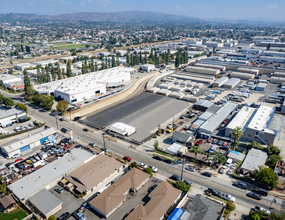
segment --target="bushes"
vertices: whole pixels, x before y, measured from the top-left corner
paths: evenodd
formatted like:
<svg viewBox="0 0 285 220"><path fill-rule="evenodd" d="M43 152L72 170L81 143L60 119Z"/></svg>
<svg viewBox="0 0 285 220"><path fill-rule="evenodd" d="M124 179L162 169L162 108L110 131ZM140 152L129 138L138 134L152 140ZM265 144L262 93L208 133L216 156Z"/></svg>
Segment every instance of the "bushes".
<svg viewBox="0 0 285 220"><path fill-rule="evenodd" d="M147 173L151 176L153 176L152 169L148 167L143 170L143 171Z"/></svg>
<svg viewBox="0 0 285 220"><path fill-rule="evenodd" d="M230 212L231 211L235 210L235 206L232 201L227 201L226 206L226 210L227 208Z"/></svg>
<svg viewBox="0 0 285 220"><path fill-rule="evenodd" d="M27 113L28 108L27 107L26 105L21 103L17 103L16 106L16 107L21 109Z"/></svg>
<svg viewBox="0 0 285 220"><path fill-rule="evenodd" d="M227 209L225 209L224 214L227 215L231 212Z"/></svg>
<svg viewBox="0 0 285 220"><path fill-rule="evenodd" d="M179 180L177 180L174 184L173 182L173 186L178 189L184 192L185 193L189 191L191 186L190 186L184 182Z"/></svg>
<svg viewBox="0 0 285 220"><path fill-rule="evenodd" d="M129 166L128 168L130 169L134 167L135 168L137 168L138 167L137 162L132 162Z"/></svg>
<svg viewBox="0 0 285 220"><path fill-rule="evenodd" d="M272 155L279 155L280 151L281 151L278 147L271 144L269 144L266 149L265 149L267 153L269 156Z"/></svg>
<svg viewBox="0 0 285 220"><path fill-rule="evenodd" d="M35 96L34 94L33 100L35 104L41 107L46 110L50 110L52 107L54 103L54 98L53 96L49 96L45 94L36 94Z"/></svg>
<svg viewBox="0 0 285 220"><path fill-rule="evenodd" d="M274 167L275 166L277 162L281 160L281 156L279 155L271 155L269 158L268 162L267 160L267 165L271 167Z"/></svg>

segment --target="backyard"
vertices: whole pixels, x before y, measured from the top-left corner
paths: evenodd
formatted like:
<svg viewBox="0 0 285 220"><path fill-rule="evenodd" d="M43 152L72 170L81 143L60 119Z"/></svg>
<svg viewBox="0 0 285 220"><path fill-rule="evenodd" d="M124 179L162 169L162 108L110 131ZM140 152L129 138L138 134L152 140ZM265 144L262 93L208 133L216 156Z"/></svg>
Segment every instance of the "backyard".
<svg viewBox="0 0 285 220"><path fill-rule="evenodd" d="M25 212L19 207L16 208L18 209L14 209L16 210L9 212L11 213L6 213L0 212L0 219L3 220L21 220L27 216Z"/></svg>

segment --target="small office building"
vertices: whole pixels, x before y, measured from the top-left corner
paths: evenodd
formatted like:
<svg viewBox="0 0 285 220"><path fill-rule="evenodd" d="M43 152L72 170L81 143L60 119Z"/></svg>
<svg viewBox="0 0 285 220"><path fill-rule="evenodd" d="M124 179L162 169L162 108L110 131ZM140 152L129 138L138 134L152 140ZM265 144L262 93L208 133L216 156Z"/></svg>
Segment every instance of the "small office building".
<svg viewBox="0 0 285 220"><path fill-rule="evenodd" d="M0 110L0 126L3 128L11 126L14 123L24 122L28 120L27 116L25 111L24 111L20 109L14 108L12 109L4 110Z"/></svg>

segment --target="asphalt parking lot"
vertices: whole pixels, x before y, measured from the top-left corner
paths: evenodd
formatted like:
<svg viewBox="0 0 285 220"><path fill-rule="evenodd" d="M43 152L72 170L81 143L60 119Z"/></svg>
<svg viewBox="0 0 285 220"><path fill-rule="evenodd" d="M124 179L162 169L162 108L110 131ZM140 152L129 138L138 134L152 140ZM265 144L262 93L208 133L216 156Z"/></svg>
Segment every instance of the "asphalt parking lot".
<svg viewBox="0 0 285 220"><path fill-rule="evenodd" d="M162 181L154 177L150 178L148 182L143 185L138 191L138 192L132 195L128 194L126 199L124 203L110 216L109 215L108 220L122 220L125 216L128 213L133 209L135 209L138 205L142 204L142 205L146 204L149 200L148 196L148 189L155 184L157 185ZM93 210L89 208L90 209L85 209L83 212L84 216L88 219L96 220L103 219L107 219L97 213Z"/></svg>
<svg viewBox="0 0 285 220"><path fill-rule="evenodd" d="M63 189L63 192L60 194L53 189L60 186L58 185L49 190L52 194L58 198L63 204L62 205L62 209L54 215L57 218L62 214L66 212L68 212L71 214L82 205L85 201L84 199L79 199L77 198L67 190ZM91 217L90 219L92 219Z"/></svg>

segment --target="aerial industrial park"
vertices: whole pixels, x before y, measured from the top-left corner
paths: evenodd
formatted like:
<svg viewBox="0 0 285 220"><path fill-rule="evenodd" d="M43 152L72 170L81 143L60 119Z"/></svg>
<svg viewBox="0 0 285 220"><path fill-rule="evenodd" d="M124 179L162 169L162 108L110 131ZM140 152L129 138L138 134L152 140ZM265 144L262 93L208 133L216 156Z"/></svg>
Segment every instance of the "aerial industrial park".
<svg viewBox="0 0 285 220"><path fill-rule="evenodd" d="M95 220L99 219L120 220L231 220L253 219L285 220L285 64L285 26L281 23L269 25L260 23L235 23L212 21L149 12L129 13L127 18L115 13L102 13L100 20L95 13L80 13L52 16L17 14L0 14L0 216L0 220L44 219L51 220Z"/></svg>

